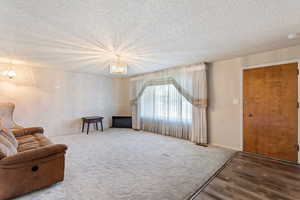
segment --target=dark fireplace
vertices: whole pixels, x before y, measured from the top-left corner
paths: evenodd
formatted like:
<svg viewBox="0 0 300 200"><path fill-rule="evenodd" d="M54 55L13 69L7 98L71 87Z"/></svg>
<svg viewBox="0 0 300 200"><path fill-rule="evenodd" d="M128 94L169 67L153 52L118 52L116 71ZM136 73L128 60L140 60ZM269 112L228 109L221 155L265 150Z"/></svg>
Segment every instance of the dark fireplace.
<svg viewBox="0 0 300 200"><path fill-rule="evenodd" d="M112 128L132 128L132 117L130 116L112 116Z"/></svg>

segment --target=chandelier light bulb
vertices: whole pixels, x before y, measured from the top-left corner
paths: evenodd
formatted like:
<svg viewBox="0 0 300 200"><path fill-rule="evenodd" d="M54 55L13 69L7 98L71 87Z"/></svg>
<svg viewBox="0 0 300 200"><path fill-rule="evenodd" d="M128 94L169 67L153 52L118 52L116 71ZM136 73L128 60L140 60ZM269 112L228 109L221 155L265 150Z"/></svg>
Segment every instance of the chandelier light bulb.
<svg viewBox="0 0 300 200"><path fill-rule="evenodd" d="M111 63L110 66L110 73L113 74L119 74L123 75L127 74L127 69L128 65L124 62L121 59L120 55L116 55L116 60Z"/></svg>

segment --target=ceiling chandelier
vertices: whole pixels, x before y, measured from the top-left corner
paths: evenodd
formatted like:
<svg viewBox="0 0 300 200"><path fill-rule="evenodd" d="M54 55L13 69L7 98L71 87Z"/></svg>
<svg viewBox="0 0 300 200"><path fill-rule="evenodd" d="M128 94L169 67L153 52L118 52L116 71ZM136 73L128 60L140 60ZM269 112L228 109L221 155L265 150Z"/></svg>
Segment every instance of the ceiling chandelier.
<svg viewBox="0 0 300 200"><path fill-rule="evenodd" d="M123 75L127 74L127 72L128 64L121 60L121 56L120 55L116 55L116 59L109 65L110 69L110 73L112 74L116 74Z"/></svg>

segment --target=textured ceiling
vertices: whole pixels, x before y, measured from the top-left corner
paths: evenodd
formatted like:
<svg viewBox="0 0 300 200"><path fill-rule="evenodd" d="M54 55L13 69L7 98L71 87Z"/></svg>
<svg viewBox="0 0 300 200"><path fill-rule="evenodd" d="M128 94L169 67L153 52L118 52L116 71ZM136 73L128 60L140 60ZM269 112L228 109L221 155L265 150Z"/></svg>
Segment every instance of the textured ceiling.
<svg viewBox="0 0 300 200"><path fill-rule="evenodd" d="M130 75L186 64L204 61L212 61L230 58L293 45L300 44L300 40L287 40L287 34L300 32L300 0L140 0L31 0L1 0L0 5L0 58L20 60L25 65L58 69L72 71L108 74L108 64L114 54L121 54L130 65L129 70Z"/></svg>

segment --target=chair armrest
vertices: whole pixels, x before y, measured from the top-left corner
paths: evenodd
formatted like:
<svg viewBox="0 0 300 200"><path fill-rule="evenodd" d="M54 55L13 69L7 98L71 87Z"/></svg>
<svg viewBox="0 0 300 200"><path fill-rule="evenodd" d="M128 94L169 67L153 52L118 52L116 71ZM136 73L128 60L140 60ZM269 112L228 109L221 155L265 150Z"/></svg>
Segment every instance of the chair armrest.
<svg viewBox="0 0 300 200"><path fill-rule="evenodd" d="M23 129L24 127L17 124L18 123L13 122L14 126L13 129Z"/></svg>
<svg viewBox="0 0 300 200"><path fill-rule="evenodd" d="M41 127L31 127L27 128L17 129L12 131L15 136L17 137L22 136L29 135L37 133L43 134L44 133L44 129Z"/></svg>
<svg viewBox="0 0 300 200"><path fill-rule="evenodd" d="M26 151L18 153L14 155L6 157L1 160L0 161L0 167L1 165L4 166L11 165L20 164L32 161L37 160L54 155L59 153L63 153L67 150L67 146L63 144L51 144L53 145L48 145L40 148Z"/></svg>

